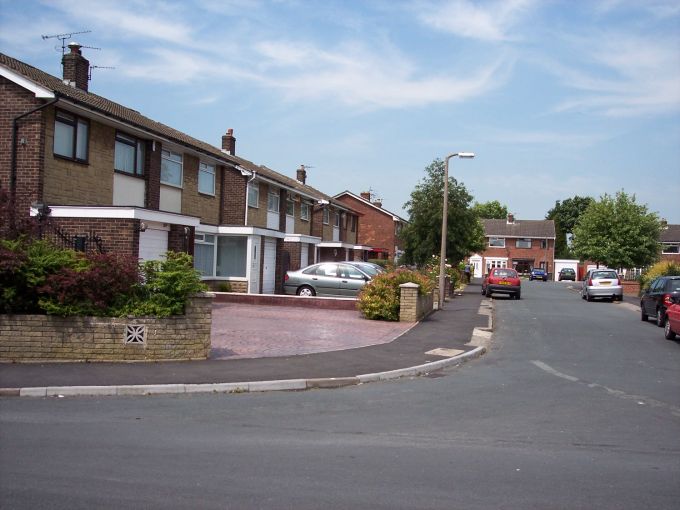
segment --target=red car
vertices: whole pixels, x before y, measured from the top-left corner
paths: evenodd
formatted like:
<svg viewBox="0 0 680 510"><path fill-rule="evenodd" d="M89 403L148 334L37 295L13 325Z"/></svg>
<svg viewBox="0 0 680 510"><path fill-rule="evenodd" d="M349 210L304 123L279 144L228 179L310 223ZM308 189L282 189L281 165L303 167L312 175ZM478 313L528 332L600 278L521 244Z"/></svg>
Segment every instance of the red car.
<svg viewBox="0 0 680 510"><path fill-rule="evenodd" d="M680 336L680 303L676 302L666 309L666 319L664 327L665 338L671 340L675 338L676 334Z"/></svg>
<svg viewBox="0 0 680 510"><path fill-rule="evenodd" d="M514 269L504 268L493 268L485 278L482 283L482 293L488 297L495 293L508 294L516 299L521 299L521 283L518 274Z"/></svg>

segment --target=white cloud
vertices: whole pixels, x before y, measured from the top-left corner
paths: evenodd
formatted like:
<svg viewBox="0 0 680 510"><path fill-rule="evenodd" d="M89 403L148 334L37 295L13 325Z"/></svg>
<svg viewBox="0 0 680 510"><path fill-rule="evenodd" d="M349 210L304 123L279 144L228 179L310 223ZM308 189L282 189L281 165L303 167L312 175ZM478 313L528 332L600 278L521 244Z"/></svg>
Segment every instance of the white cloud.
<svg viewBox="0 0 680 510"><path fill-rule="evenodd" d="M427 4L417 3L414 8L419 12L418 17L421 22L440 31L451 33L461 37L491 41L503 41L515 38L509 34L522 13L532 6L534 0L502 0L490 3L482 4L468 0L451 0L443 4Z"/></svg>

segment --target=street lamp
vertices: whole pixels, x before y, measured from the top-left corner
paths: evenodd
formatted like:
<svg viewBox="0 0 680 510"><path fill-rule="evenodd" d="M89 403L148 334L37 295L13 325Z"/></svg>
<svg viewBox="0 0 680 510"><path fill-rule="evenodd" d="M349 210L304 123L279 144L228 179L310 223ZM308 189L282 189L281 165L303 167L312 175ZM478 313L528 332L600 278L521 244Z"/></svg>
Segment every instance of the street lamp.
<svg viewBox="0 0 680 510"><path fill-rule="evenodd" d="M466 158L470 159L475 157L475 154L470 152L462 152L450 154L445 158L444 188L443 203L442 234L441 239L440 264L439 285L439 300L438 309L444 309L445 283L445 267L446 255L447 233L448 201L448 178L449 174L448 170L449 166L449 160L453 157Z"/></svg>

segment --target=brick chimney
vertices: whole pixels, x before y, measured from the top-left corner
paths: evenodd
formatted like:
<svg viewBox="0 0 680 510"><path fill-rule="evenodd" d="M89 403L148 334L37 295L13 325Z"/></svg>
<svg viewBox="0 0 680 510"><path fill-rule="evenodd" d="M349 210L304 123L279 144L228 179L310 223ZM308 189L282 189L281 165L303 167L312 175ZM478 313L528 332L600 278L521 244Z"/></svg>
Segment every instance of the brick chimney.
<svg viewBox="0 0 680 510"><path fill-rule="evenodd" d="M379 199L378 199L374 201L372 203L375 207L382 208L382 201Z"/></svg>
<svg viewBox="0 0 680 510"><path fill-rule="evenodd" d="M514 224L515 222L514 214L512 213L508 213L507 218L507 224Z"/></svg>
<svg viewBox="0 0 680 510"><path fill-rule="evenodd" d="M360 195L364 200L370 201L371 197L371 195L370 191L368 192L361 192Z"/></svg>
<svg viewBox="0 0 680 510"><path fill-rule="evenodd" d="M63 71L63 79L65 83L87 92L88 88L89 61L82 56L81 49L81 45L76 42L72 42L68 44L70 52L63 55L62 59Z"/></svg>
<svg viewBox="0 0 680 510"><path fill-rule="evenodd" d="M229 128L226 134L222 136L222 150L226 152L231 155L235 155L236 140L233 134L233 129Z"/></svg>
<svg viewBox="0 0 680 510"><path fill-rule="evenodd" d="M300 165L300 167L296 172L296 179L303 184L306 184L306 177L307 175L306 170L304 165Z"/></svg>

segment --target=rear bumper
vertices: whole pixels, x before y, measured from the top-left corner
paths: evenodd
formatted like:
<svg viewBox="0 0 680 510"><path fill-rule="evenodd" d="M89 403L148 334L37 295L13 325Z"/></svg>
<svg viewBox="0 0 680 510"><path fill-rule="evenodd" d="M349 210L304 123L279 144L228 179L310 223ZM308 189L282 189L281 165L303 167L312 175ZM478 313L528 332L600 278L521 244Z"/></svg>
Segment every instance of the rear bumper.
<svg viewBox="0 0 680 510"><path fill-rule="evenodd" d="M513 294L521 291L521 286L502 285L494 284L489 284L487 287L488 291L492 293Z"/></svg>
<svg viewBox="0 0 680 510"><path fill-rule="evenodd" d="M588 287L585 292L592 297L597 298L599 297L604 298L608 298L614 296L618 297L623 295L623 286L600 286L596 287Z"/></svg>

